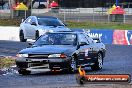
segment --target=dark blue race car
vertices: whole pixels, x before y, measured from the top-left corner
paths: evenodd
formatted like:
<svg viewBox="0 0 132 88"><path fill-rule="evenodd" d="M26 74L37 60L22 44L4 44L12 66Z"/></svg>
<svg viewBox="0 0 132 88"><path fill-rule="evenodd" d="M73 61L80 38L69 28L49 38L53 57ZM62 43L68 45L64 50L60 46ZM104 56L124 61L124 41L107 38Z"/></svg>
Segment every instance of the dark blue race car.
<svg viewBox="0 0 132 88"><path fill-rule="evenodd" d="M18 57L16 61L16 64L19 69L18 71L19 73L24 75L29 74L33 71L57 71L66 70L71 72L75 72L79 66L86 67L90 66L92 70L98 70L102 69L103 61L104 56L105 58L105 50L106 52L105 45L103 44L97 44L97 43L93 41L93 39L86 34L82 32L55 32L53 33L47 33L43 35L29 48L24 49L20 51L17 55Z"/></svg>

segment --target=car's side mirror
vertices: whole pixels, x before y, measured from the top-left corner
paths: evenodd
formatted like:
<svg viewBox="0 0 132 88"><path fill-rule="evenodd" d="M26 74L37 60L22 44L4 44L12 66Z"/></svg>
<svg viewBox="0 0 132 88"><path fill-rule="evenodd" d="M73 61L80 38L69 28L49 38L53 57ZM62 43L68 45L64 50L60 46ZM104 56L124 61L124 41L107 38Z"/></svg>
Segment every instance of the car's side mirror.
<svg viewBox="0 0 132 88"><path fill-rule="evenodd" d="M36 22L33 22L30 24L36 26L37 25Z"/></svg>
<svg viewBox="0 0 132 88"><path fill-rule="evenodd" d="M29 49L32 45L33 47L34 42L28 42L28 47Z"/></svg>
<svg viewBox="0 0 132 88"><path fill-rule="evenodd" d="M66 26L69 26L65 23L62 23Z"/></svg>
<svg viewBox="0 0 132 88"><path fill-rule="evenodd" d="M82 42L78 45L80 46L89 45L85 42Z"/></svg>
<svg viewBox="0 0 132 88"><path fill-rule="evenodd" d="M100 41L98 40L94 40L95 43L100 43Z"/></svg>

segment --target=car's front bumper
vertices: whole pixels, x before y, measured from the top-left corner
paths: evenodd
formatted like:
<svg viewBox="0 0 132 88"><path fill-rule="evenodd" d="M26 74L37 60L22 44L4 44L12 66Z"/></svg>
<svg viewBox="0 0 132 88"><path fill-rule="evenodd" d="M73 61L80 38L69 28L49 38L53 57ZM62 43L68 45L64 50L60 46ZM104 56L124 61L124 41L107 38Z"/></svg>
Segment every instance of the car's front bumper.
<svg viewBox="0 0 132 88"><path fill-rule="evenodd" d="M23 69L31 71L47 71L60 70L69 69L69 66L71 62L70 58L66 58L64 59L58 58L44 59L35 59L29 58L31 59L27 58L19 58L16 60L16 64L19 69Z"/></svg>

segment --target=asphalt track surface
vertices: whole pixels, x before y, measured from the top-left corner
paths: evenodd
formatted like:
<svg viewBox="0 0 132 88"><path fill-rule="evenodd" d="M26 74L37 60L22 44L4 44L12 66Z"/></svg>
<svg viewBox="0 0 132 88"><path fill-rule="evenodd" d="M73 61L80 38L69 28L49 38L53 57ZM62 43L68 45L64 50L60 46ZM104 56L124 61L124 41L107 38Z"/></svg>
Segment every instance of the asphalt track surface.
<svg viewBox="0 0 132 88"><path fill-rule="evenodd" d="M77 88L81 87L88 88L125 88L132 88L131 83L129 84L107 84L103 83L99 84L87 84L83 86L78 85L76 82L76 74L70 74L66 72L58 72L54 73L48 72L38 73L34 73L30 75L24 76L20 75L16 72L12 72L12 74L0 74L0 88L59 88ZM104 58L104 62L103 69L99 71L92 71L92 70L88 68L87 70L87 74L130 74L132 77L132 46L118 45L106 45L107 52L106 53L106 57ZM19 50L20 50L27 47L28 45L27 43L23 43L10 41L0 41L0 55L13 56L15 56Z"/></svg>

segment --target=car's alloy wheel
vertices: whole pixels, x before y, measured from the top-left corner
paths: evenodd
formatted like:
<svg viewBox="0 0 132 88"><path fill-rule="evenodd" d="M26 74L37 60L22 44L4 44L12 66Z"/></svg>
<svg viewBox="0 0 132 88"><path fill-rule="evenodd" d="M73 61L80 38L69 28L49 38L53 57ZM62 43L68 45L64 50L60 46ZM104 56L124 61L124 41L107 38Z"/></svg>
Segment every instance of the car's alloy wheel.
<svg viewBox="0 0 132 88"><path fill-rule="evenodd" d="M20 37L20 42L26 42L27 40L28 39L24 39L24 34L22 30L21 30L19 35Z"/></svg>
<svg viewBox="0 0 132 88"><path fill-rule="evenodd" d="M72 56L72 59L70 67L70 71L72 72L76 72L77 70L77 64L74 56Z"/></svg>
<svg viewBox="0 0 132 88"><path fill-rule="evenodd" d="M17 71L19 72L17 73L24 75L28 75L32 72L30 71L25 70L21 69Z"/></svg>
<svg viewBox="0 0 132 88"><path fill-rule="evenodd" d="M94 65L92 66L91 67L92 70L101 70L103 65L103 61L102 54L100 53L98 53L98 58Z"/></svg>
<svg viewBox="0 0 132 88"><path fill-rule="evenodd" d="M36 31L35 36L36 41L39 37L39 31Z"/></svg>

